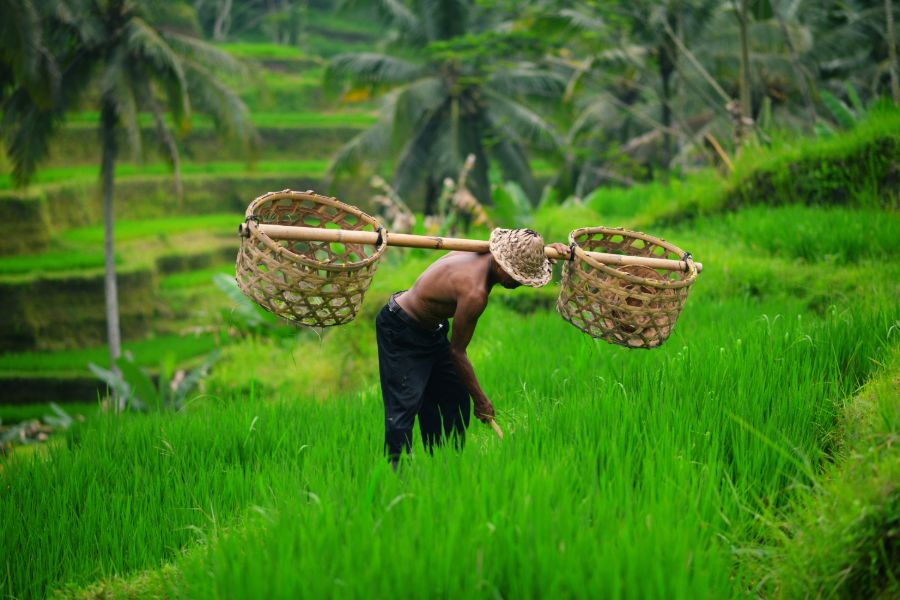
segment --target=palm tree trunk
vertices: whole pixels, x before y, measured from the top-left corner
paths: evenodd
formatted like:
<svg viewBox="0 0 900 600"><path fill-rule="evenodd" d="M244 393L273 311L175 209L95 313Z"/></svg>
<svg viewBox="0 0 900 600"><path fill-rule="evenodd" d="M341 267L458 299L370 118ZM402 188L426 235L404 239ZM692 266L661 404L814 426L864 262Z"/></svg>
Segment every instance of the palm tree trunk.
<svg viewBox="0 0 900 600"><path fill-rule="evenodd" d="M752 118L751 90L750 85L750 69L748 27L748 0L740 0L738 17L739 23L741 51L740 60L740 72L739 89L740 107L739 142L743 142L746 138L746 119Z"/></svg>
<svg viewBox="0 0 900 600"><path fill-rule="evenodd" d="M658 49L659 57L658 63L661 82L662 102L661 121L664 126L663 137L663 167L668 171L673 154L673 137L671 132L672 122L672 106L673 94L671 78L675 71L675 62L677 58L677 47L668 37L662 36ZM666 10L665 18L667 23L677 16L673 12L673 8L670 4ZM680 4L675 10L680 9Z"/></svg>
<svg viewBox="0 0 900 600"><path fill-rule="evenodd" d="M900 82L898 82L897 63L898 60L897 55L896 41L894 31L893 13L892 0L885 0L886 24L889 59L889 68L891 85L892 99L895 105L900 105Z"/></svg>
<svg viewBox="0 0 900 600"><path fill-rule="evenodd" d="M117 119L115 107L109 99L103 99L101 111L101 128L100 132L102 147L101 181L104 224L104 254L105 276L104 280L107 332L111 369L118 373L116 361L121 356L121 339L119 319L115 262L114 239L113 184L117 144L115 136ZM120 405L124 398L115 398L115 407L116 413L124 407Z"/></svg>
<svg viewBox="0 0 900 600"><path fill-rule="evenodd" d="M803 96L809 120L809 124L812 129L815 125L817 118L815 107L812 101L808 83L802 68L800 60L792 40L784 17L776 3L772 3L772 9L778 22L788 50L792 66Z"/></svg>
<svg viewBox="0 0 900 600"><path fill-rule="evenodd" d="M214 23L213 34L213 39L217 41L224 41L227 37L231 19L232 0L224 0Z"/></svg>
<svg viewBox="0 0 900 600"><path fill-rule="evenodd" d="M671 79L674 69L674 60L670 53L671 47L664 41L659 47L659 68L662 90L662 104L661 121L664 126L663 137L663 167L667 170L672 158L672 137L671 133L672 117L671 103L672 99Z"/></svg>

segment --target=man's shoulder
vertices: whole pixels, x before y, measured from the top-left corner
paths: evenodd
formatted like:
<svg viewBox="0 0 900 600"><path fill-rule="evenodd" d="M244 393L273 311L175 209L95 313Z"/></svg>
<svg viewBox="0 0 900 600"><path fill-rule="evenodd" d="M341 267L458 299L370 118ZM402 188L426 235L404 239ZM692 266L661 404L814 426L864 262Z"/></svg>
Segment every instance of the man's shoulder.
<svg viewBox="0 0 900 600"><path fill-rule="evenodd" d="M488 290L483 286L475 285L465 286L457 290L457 305L464 305L473 311L481 313L487 305L489 298Z"/></svg>
<svg viewBox="0 0 900 600"><path fill-rule="evenodd" d="M459 257L463 260L449 261L443 265L440 271L434 273L435 277L432 281L444 290L448 300L452 298L455 302L482 308L487 304L489 289L487 285L486 270L481 263L481 261L467 260L468 257Z"/></svg>

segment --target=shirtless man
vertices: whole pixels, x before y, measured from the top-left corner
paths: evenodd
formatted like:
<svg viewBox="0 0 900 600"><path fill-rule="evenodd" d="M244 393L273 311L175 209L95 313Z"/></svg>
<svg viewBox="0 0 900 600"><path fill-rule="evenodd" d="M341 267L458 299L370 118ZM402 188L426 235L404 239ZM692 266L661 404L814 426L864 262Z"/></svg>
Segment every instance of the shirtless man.
<svg viewBox="0 0 900 600"><path fill-rule="evenodd" d="M452 252L434 262L418 278L410 290L395 293L376 318L380 376L385 412L385 450L395 468L403 450L410 451L414 419L418 416L424 447L430 452L446 438L452 438L458 448L462 446L470 417L470 396L474 401L476 418L486 423L494 417L494 408L479 384L466 350L472 338L478 319L486 307L491 289L498 284L510 290L523 285L541 287L549 281L551 273L550 264L544 253L544 242L540 235L529 229L495 229L491 235L489 254ZM563 255L569 251L564 244L552 244ZM452 334L448 340L449 319L453 318Z"/></svg>

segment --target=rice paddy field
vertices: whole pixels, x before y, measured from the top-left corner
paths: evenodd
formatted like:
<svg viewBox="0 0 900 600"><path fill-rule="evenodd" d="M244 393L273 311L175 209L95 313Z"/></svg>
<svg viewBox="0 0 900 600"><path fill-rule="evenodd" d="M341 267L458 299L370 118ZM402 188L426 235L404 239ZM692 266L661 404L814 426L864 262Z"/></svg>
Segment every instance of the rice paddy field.
<svg viewBox="0 0 900 600"><path fill-rule="evenodd" d="M167 163L122 161L117 170L117 253L124 321L141 322L126 334L125 352L154 384L177 369L182 379L213 353L219 358L178 409L109 414L96 385L72 398L66 387L93 377L86 365L106 363L107 348L65 336L102 327L103 228L88 199L98 176L95 141L70 161L59 148L20 199L6 165L0 163L0 208L11 214L37 214L47 229L34 248L0 255L0 288L8 318L0 363L0 598L582 598L900 598L900 197L897 186L900 112L882 109L832 137L778 140L749 147L730 175L708 169L625 188L599 188L582 198L541 202L509 226L532 226L550 242L566 242L569 231L589 225L628 226L674 242L705 264L671 337L657 350L632 350L589 338L559 317L560 264L545 289L494 290L469 350L478 378L495 407L504 439L473 419L463 449L439 448L429 456L418 439L395 473L383 456L383 414L373 319L392 291L408 288L437 252L389 249L354 323L324 331L295 329L251 307L232 284L243 188L213 186L222 181L285 187L297 181L322 183L331 147L375 122L374 105L326 111L320 92L324 59L341 50L370 48L376 25L312 13L311 26L346 30L347 40L314 34L300 48L255 41L224 43L219 47L259 67L251 80L236 82L264 139L259 157L240 157L203 139L213 125L199 118L183 166L189 210L151 195L171 184ZM40 444L1 437L24 422L59 422L59 410L73 417ZM99 117L87 109L68 120L60 146L80 144ZM531 164L538 177L555 175L554 162L535 156ZM40 334L28 348L12 347L27 324ZM490 231L475 228L468 237L486 238ZM10 401L14 389L31 403Z"/></svg>
<svg viewBox="0 0 900 600"><path fill-rule="evenodd" d="M506 301L528 290L501 294L480 321L471 356L507 435L501 443L484 425L472 423L464 451L438 450L433 458L418 448L395 474L381 457L381 404L372 352L372 326L363 318L324 337L256 337L235 345L208 394L195 397L182 412L115 417L99 414L40 451L6 459L0 468L0 543L3 557L2 593L16 598L48 595L209 597L386 596L401 590L412 596L532 597L563 596L719 598L783 593L791 581L805 591L842 589L831 577L853 568L896 592L896 545L872 549L859 542L897 517L897 449L872 441L896 435L900 265L891 253L900 245L900 222L895 211L788 206L764 209L752 207L659 230L691 251L706 265L671 338L657 351L633 351L592 340L561 320L549 305L523 315ZM863 501L888 512L885 522L846 522L827 548L787 533L811 516L808 504L854 488L841 488L843 454L876 450L886 470ZM371 316L392 288L408 285L430 257L409 253L382 267L363 312ZM341 389L326 365L353 359L361 371L352 390ZM817 581L802 558L816 551L841 565ZM875 415L853 426L847 411L865 394ZM307 372L303 385L279 382L272 370ZM538 211L535 225L563 226L559 213ZM804 224L791 236L777 236L786 221ZM862 446L842 434L850 425L861 429ZM552 303L553 288L541 296Z"/></svg>

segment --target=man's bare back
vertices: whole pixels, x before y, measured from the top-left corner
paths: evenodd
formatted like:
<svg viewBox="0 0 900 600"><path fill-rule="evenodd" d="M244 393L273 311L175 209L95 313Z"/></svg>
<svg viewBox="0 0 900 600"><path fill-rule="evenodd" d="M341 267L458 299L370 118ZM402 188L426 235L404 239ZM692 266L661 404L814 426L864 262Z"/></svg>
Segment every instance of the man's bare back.
<svg viewBox="0 0 900 600"><path fill-rule="evenodd" d="M406 312L424 326L429 329L437 327L443 320L454 318L461 296L476 304L486 305L490 289L489 284L491 255L462 252L451 252L433 263L420 275L409 290L397 296L396 301Z"/></svg>
<svg viewBox="0 0 900 600"><path fill-rule="evenodd" d="M478 319L486 307L490 290L496 282L510 288L520 285L500 268L490 254L476 254L461 252L451 252L429 266L417 279L411 289L397 296L396 301L404 311L426 328L434 328L447 319L454 319L450 343L450 355L453 365L473 399L476 417L486 422L495 416L493 407L481 388L466 352Z"/></svg>
<svg viewBox="0 0 900 600"><path fill-rule="evenodd" d="M450 355L457 372L473 398L476 417L485 422L494 417L494 408L482 390L466 351L474 333L478 319L486 307L491 289L496 283L510 290L522 285L502 268L490 253L476 254L464 252L451 252L433 263L420 275L409 290L398 295L395 300L405 312L426 328L435 328L446 319L454 319L450 341ZM563 244L552 244L559 251L564 253L568 250Z"/></svg>
<svg viewBox="0 0 900 600"><path fill-rule="evenodd" d="M494 418L494 409L481 387L467 353L477 322L487 305L491 289L497 284L511 290L523 284L535 287L545 285L550 278L550 267L545 256L543 240L535 231L495 229L491 235L491 253L451 252L434 262L419 276L409 290L395 294L376 318L376 333L379 346L379 370L385 407L385 445L394 466L403 448L410 449L413 419L418 415L425 446L451 433L461 439L468 424L469 398L473 401L475 416L486 423ZM442 326L452 319L449 341ZM553 244L557 250L564 254L568 250L563 244Z"/></svg>

